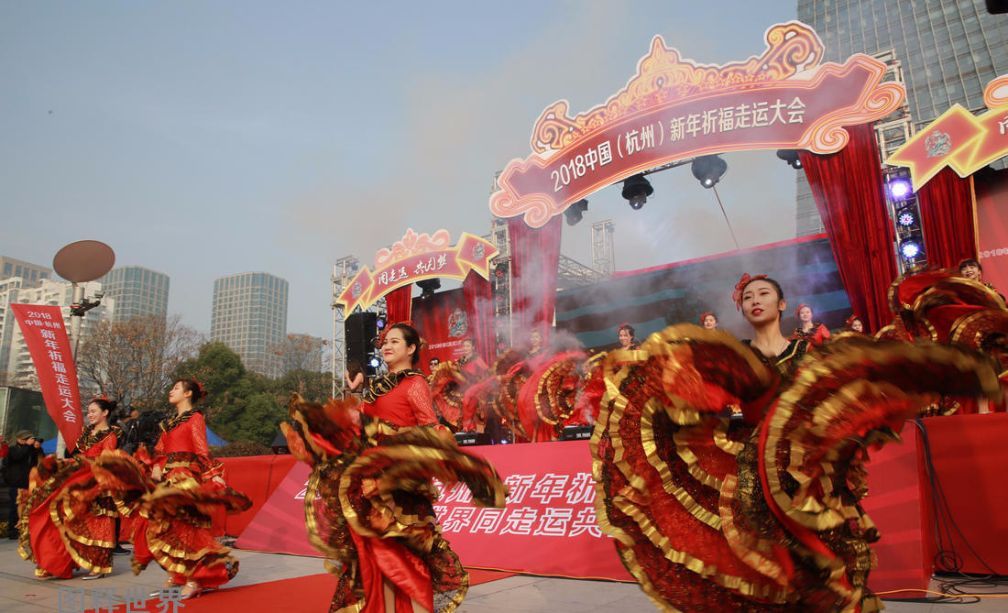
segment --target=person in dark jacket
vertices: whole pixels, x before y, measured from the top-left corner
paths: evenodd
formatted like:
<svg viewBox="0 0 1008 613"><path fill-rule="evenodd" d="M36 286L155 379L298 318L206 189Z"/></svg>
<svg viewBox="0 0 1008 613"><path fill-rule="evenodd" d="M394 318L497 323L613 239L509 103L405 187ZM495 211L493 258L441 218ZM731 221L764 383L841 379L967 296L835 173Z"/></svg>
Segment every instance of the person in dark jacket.
<svg viewBox="0 0 1008 613"><path fill-rule="evenodd" d="M41 442L29 430L23 430L16 433L14 443L10 445L7 457L5 459L3 475L9 489L10 503L8 511L8 539L17 539L17 531L16 526L18 518L17 509L17 498L19 490L28 488L29 474L42 455Z"/></svg>

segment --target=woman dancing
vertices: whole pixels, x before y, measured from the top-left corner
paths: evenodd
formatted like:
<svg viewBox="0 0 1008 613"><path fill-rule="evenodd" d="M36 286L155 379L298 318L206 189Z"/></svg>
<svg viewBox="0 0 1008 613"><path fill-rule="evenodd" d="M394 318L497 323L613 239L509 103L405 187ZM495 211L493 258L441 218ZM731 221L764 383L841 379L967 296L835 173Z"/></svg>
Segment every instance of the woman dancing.
<svg viewBox="0 0 1008 613"><path fill-rule="evenodd" d="M175 409L175 415L160 422L161 434L155 446L151 477L159 485L144 497L134 529L134 572L138 574L152 559L170 574L166 587L183 586L180 593L183 599L198 596L203 590L219 587L238 573L239 562L230 555L230 549L220 544L215 537L221 530L225 513L245 510L252 504L248 498L226 486L222 463L211 458L206 436L206 427L203 415L195 406L205 394L199 383L191 379L182 379L175 382L168 395L168 401Z"/></svg>
<svg viewBox="0 0 1008 613"><path fill-rule="evenodd" d="M818 347L822 345L830 339L830 333L828 329L824 324L813 320L814 314L812 308L806 304L800 304L796 310L796 315L799 320L799 327L795 329L791 337L794 339L803 339L808 341L813 345Z"/></svg>
<svg viewBox="0 0 1008 613"><path fill-rule="evenodd" d="M86 415L88 424L78 439L69 459L60 461L53 456L45 458L32 474L29 494L22 507L20 548L19 553L36 564L35 577L42 579L70 579L75 568L86 568L90 572L84 579L98 579L112 572L112 551L116 545L115 520L118 514L112 498L106 496L95 479L90 461L105 451L116 449L123 435L119 428L109 423L116 411L116 402L100 396L88 404Z"/></svg>
<svg viewBox="0 0 1008 613"><path fill-rule="evenodd" d="M659 608L684 610L795 611L872 611L881 606L866 586L873 560L869 546L879 535L858 502L865 494L866 449L894 439L893 430L926 407L936 394L998 394L996 372L988 358L959 347L873 341L864 337L847 337L806 355L803 339L787 340L780 331L780 316L787 307L779 284L770 278L744 276L736 287L735 299L754 335L746 345L725 333L682 324L668 328L644 341L633 363L605 363L607 388L592 442L601 527L613 537L624 564ZM740 406L743 419L728 419L725 406Z"/></svg>
<svg viewBox="0 0 1008 613"><path fill-rule="evenodd" d="M460 451L450 433L438 426L424 374L416 369L421 344L418 332L408 324L398 323L387 329L381 351L390 372L372 382L358 413L355 400L332 401L325 407L308 403L295 396L289 409L293 424L281 424L293 454L313 467L305 497L305 510L311 544L337 563L326 567L340 579L329 611L398 612L423 611L440 613L454 611L468 590L468 575L440 531L432 506L436 494L430 480L435 477L447 487L462 481L473 493L473 501L484 506L504 506L505 487L488 462Z"/></svg>

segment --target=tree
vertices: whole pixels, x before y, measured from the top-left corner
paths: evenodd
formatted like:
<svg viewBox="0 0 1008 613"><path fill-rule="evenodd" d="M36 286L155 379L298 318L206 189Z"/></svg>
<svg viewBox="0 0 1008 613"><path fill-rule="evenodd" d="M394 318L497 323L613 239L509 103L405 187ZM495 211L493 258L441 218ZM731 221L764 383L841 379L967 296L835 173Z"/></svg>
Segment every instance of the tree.
<svg viewBox="0 0 1008 613"><path fill-rule="evenodd" d="M287 373L282 377L274 382L273 387L278 401L285 406L291 394L297 393L308 401L324 403L332 396L332 385L331 372L314 372L302 370L295 370Z"/></svg>
<svg viewBox="0 0 1008 613"><path fill-rule="evenodd" d="M104 321L97 323L80 348L76 362L79 376L84 387L93 387L100 393L116 400L124 406L130 405L148 407L163 406L174 372L182 362L192 357L203 340L197 331L182 324L179 317L140 316L124 321L112 322Z"/></svg>
<svg viewBox="0 0 1008 613"><path fill-rule="evenodd" d="M208 423L215 432L230 442L251 441L269 445L278 429L279 422L286 417L285 402L281 404L273 393L275 382L260 375L247 371L238 355L221 342L212 342L203 346L196 357L179 365L175 378L194 378L204 386L207 396L202 404Z"/></svg>

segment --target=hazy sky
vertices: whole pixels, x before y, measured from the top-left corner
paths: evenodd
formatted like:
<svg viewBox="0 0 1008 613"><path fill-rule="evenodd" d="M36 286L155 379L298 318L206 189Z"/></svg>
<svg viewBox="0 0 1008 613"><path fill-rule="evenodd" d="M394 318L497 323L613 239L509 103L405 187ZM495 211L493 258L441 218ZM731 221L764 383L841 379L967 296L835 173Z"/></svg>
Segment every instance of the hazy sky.
<svg viewBox="0 0 1008 613"><path fill-rule="evenodd" d="M724 62L762 53L765 28L795 17L795 1L468 2L229 2L5 2L0 5L0 254L48 265L61 245L89 237L112 245L119 265L142 265L171 275L170 310L201 331L209 331L213 279L241 271L267 271L290 281L288 331L329 337L331 326L329 274L333 260L351 253L370 265L376 250L401 238L405 230L485 233L489 227L488 197L493 174L512 158L528 155L531 127L543 108L561 97L570 101L572 114L597 105L625 84L656 33L696 62ZM590 223L610 217L616 223L616 268L628 270L729 250L733 246L711 191L702 189L684 166L651 177L656 192L641 211L632 211L613 186L594 195L582 225L564 228L563 253L590 265ZM794 236L794 172L769 152L725 155L730 167L718 188L743 248Z"/></svg>

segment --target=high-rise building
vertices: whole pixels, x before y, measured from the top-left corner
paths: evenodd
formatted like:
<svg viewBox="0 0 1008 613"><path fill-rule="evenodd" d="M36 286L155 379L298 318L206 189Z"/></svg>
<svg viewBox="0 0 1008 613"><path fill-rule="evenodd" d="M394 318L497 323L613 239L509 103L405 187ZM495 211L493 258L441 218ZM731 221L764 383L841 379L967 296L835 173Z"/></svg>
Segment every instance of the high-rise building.
<svg viewBox="0 0 1008 613"><path fill-rule="evenodd" d="M0 256L0 279L7 279L17 277L22 279L23 287L38 287L42 280L52 278L53 270L47 267L4 256Z"/></svg>
<svg viewBox="0 0 1008 613"><path fill-rule="evenodd" d="M100 279L106 296L113 298L116 305L114 321L125 321L137 316L147 316L166 317L170 282L168 275L139 266L117 267Z"/></svg>
<svg viewBox="0 0 1008 613"><path fill-rule="evenodd" d="M283 364L281 347L286 337L288 294L288 284L286 280L263 272L248 272L215 279L211 323L211 339L225 344L239 354L247 369L273 378L282 375Z"/></svg>
<svg viewBox="0 0 1008 613"><path fill-rule="evenodd" d="M957 103L972 111L983 109L983 89L996 75L1008 73L1008 15L991 15L986 10L984 0L961 0L954 2L935 0L892 2L888 0L797 0L798 20L813 26L825 45L825 60L841 62L857 51L877 56L888 55L900 66L907 94L910 133L929 123ZM822 224L803 173L798 173L797 232L798 236L822 231ZM891 150L900 143L891 139L882 146L884 151Z"/></svg>
<svg viewBox="0 0 1008 613"><path fill-rule="evenodd" d="M70 324L69 306L73 297L73 287L71 283L45 279L36 287L25 287L19 277L0 281L0 308L4 312L0 322L0 372L8 384L35 389L39 383L28 349L9 304L17 303L61 306L65 325L69 334ZM82 321L78 344L82 345L96 325L102 321L110 320L115 310L114 299L104 297L100 306L89 311ZM103 288L99 282L81 283L86 296L92 296Z"/></svg>

